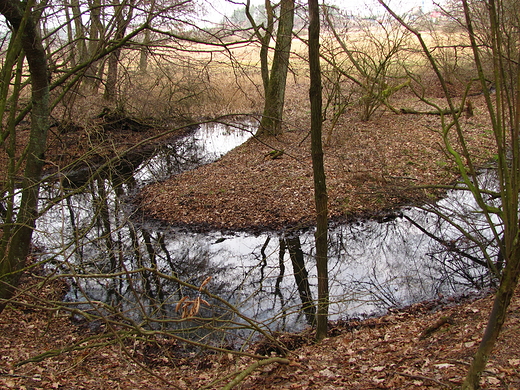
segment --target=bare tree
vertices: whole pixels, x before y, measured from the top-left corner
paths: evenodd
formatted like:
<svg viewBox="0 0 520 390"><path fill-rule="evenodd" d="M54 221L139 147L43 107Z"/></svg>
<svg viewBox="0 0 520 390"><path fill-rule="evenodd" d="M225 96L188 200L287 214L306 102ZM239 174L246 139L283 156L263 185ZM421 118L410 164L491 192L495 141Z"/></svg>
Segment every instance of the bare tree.
<svg viewBox="0 0 520 390"><path fill-rule="evenodd" d="M266 0L267 24L264 34L262 36L259 26L253 25L255 33L261 44L261 69L264 88L264 109L261 123L257 135L264 134L276 135L281 133L283 110L285 99L285 94L286 82L289 66L289 61L292 39L292 31L294 23L295 5L295 0L281 0L278 21L278 25L273 60L270 73L267 68L268 62L268 47L274 24L274 7ZM249 12L247 17L254 23Z"/></svg>
<svg viewBox="0 0 520 390"><path fill-rule="evenodd" d="M322 139L322 101L319 45L320 31L320 16L318 0L309 0L309 62L311 83L309 93L311 105L311 150L313 165L314 186L316 210L316 256L318 284L317 328L316 337L319 341L327 336L329 296L328 287L328 201L323 156Z"/></svg>
<svg viewBox="0 0 520 390"><path fill-rule="evenodd" d="M32 106L31 115L31 130L27 150L21 192L20 209L15 213L14 197L18 193L11 178L9 185L9 209L5 211L2 240L0 246L0 312L5 308L6 300L12 295L24 268L29 251L35 222L38 216L37 208L40 178L43 166L49 123L49 78L46 54L32 12L33 2L23 3L12 0L2 0L0 4L0 10L11 26L11 38L7 58L2 69L3 80L2 97L5 103L9 98L9 86L16 64L19 63L15 77L19 84L14 89L10 98L13 105L8 121L8 132L2 135L2 145L7 143L11 156L10 167L16 165L14 153L15 142L16 106L20 91L21 68L23 56L27 59L30 74ZM6 112L4 104L1 114L2 121Z"/></svg>
<svg viewBox="0 0 520 390"><path fill-rule="evenodd" d="M331 16L331 8L324 8L327 27L334 39L326 43L327 51L323 50L322 55L329 66L340 76L334 81L336 86L335 93L340 94L339 86L342 79L347 80L351 83L349 92L355 91L357 98L357 104L361 109L361 117L362 121L368 121L381 106L386 106L394 110L389 103L390 96L408 85L407 75L400 65L400 56L406 48L409 34L401 28L398 23L386 15L377 20L357 19L348 18L344 28L337 27L337 15Z"/></svg>
<svg viewBox="0 0 520 390"><path fill-rule="evenodd" d="M121 40L125 35L128 26L132 20L133 17L134 5L132 0L127 4L121 3L117 0L113 0L113 11L115 20L114 25L115 32L114 35L114 40ZM118 48L111 53L108 58L108 65L104 95L104 99L110 102L114 102L117 94L118 70L119 63L121 52L121 48Z"/></svg>

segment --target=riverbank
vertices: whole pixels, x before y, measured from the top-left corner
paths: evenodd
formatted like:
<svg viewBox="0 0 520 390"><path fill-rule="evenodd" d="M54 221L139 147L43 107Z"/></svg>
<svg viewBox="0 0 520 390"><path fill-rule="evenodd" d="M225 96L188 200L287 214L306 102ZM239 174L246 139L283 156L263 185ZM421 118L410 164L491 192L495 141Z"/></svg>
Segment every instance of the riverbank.
<svg viewBox="0 0 520 390"><path fill-rule="evenodd" d="M253 138L235 149L216 162L173 177L168 180L149 186L142 191L139 202L143 215L167 222L172 225L198 231L211 230L251 230L256 231L306 228L314 223L314 202L308 114L303 98L294 87L290 89L288 115L284 133L278 137ZM354 110L342 115L333 128L331 119L324 122L324 155L329 199L329 216L332 221L343 221L380 213L402 206L435 200L444 192L431 186L452 184L460 174L446 153L440 133L440 119L438 115L399 115L389 111L380 112L367 122L361 121ZM495 152L490 146L486 112L482 98L475 98L473 102L475 115L462 121L470 150L479 165L489 160ZM422 110L426 109L404 96L394 102L395 106ZM273 158L272 151L284 151Z"/></svg>

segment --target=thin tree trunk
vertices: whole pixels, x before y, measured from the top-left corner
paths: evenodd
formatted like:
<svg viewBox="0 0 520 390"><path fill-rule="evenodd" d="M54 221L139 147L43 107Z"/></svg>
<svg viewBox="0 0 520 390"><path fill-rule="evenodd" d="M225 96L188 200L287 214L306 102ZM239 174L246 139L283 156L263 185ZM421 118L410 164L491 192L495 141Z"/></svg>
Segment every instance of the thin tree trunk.
<svg viewBox="0 0 520 390"><path fill-rule="evenodd" d="M118 48L109 55L108 62L107 76L105 85L104 98L107 102L115 102L117 95L118 69L121 52L121 48ZM123 39L128 25L132 17L133 9L131 5L130 6L127 17L124 16L124 12L125 4L120 4L118 0L114 0L113 4L115 16L116 29L115 36L116 41Z"/></svg>
<svg viewBox="0 0 520 390"><path fill-rule="evenodd" d="M84 62L88 56L88 53L85 35L85 28L82 21L82 16L79 3L79 0L70 0L70 7L72 11L72 15L73 17L75 34L73 46L74 60L74 65L79 64ZM68 29L72 29L72 25L68 24Z"/></svg>
<svg viewBox="0 0 520 390"><path fill-rule="evenodd" d="M104 100L108 102L115 102L117 95L118 69L119 60L120 54L121 49L117 49L109 55L108 62L107 75L105 83L105 90L103 96Z"/></svg>
<svg viewBox="0 0 520 390"><path fill-rule="evenodd" d="M148 63L149 45L151 40L150 35L150 30L146 29L144 33L144 35L141 49L140 50L139 71L139 73L143 74L143 75L147 73Z"/></svg>
<svg viewBox="0 0 520 390"><path fill-rule="evenodd" d="M261 44L260 53L261 73L264 92L264 96L267 96L267 92L269 87L269 63L268 59L269 45L274 28L274 11L270 0L265 0L264 4L267 18L265 30L263 34L261 32L263 25L258 26L250 12L250 0L246 1L245 13L254 30L256 37Z"/></svg>
<svg viewBox="0 0 520 390"><path fill-rule="evenodd" d="M493 306L486 329L478 349L474 357L462 387L462 390L475 390L480 388L480 379L506 318L507 314L507 310L515 291L518 281L520 270L520 249L517 244L514 249L514 255L509 258L509 264L504 270L499 289L496 293Z"/></svg>
<svg viewBox="0 0 520 390"><path fill-rule="evenodd" d="M102 46L102 40L104 40L104 28L101 19L101 0L89 0L90 18L89 43L88 44L88 54L90 57L94 57ZM86 84L90 87L93 92L97 92L100 84L100 80L98 76L99 65L96 61L87 68L85 73L86 77Z"/></svg>
<svg viewBox="0 0 520 390"><path fill-rule="evenodd" d="M329 298L328 285L328 200L323 157L322 138L322 97L321 74L319 50L320 23L319 18L319 6L317 0L309 0L309 54L310 76L310 88L309 92L311 107L311 149L313 165L314 184L317 224L315 237L316 245L316 255L318 282L317 330L316 335L317 340L321 340L327 336Z"/></svg>
<svg viewBox="0 0 520 390"><path fill-rule="evenodd" d="M518 195L520 191L520 157L519 152L520 110L520 69L517 61L514 71L509 73L516 75L516 92L506 98L508 81L503 71L507 68L503 61L504 58L512 59L510 55L505 53L503 40L506 33L502 29L501 22L503 15L502 2L493 0L488 0L487 9L491 39L491 46L493 53L493 66L495 84L497 89L494 103L488 91L484 93L492 122L498 153L498 166L497 171L500 184L502 210L501 217L504 223L504 232L501 241L501 249L505 263L498 291L496 293L492 310L483 337L469 369L462 387L463 390L472 390L480 388L480 379L507 316L507 310L518 283L520 272L520 230L518 216ZM485 88L485 79L480 58L480 54L473 27L473 18L468 1L463 0L464 13L476 64L481 83ZM511 143L510 153L507 146L508 137ZM512 124L510 128L508 122Z"/></svg>

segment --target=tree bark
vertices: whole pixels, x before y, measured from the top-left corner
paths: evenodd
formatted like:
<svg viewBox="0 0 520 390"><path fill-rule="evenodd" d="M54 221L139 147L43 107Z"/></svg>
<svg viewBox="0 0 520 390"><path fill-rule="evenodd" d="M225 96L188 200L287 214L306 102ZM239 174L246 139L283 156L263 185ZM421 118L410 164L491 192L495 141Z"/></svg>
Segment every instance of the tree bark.
<svg viewBox="0 0 520 390"><path fill-rule="evenodd" d="M86 61L88 54L85 33L85 29L82 20L82 16L80 7L79 0L71 0L69 5L72 11L74 23L75 37L74 36L75 42L72 46L73 53L75 54L73 57L73 65L80 64ZM72 27L69 23L68 28Z"/></svg>
<svg viewBox="0 0 520 390"><path fill-rule="evenodd" d="M294 0L281 0L281 5L274 56L265 97L264 110L260 126L258 131L258 135L264 134L277 135L282 133L281 126L282 122L285 92L292 38L292 31L294 23L294 18L295 4Z"/></svg>
<svg viewBox="0 0 520 390"><path fill-rule="evenodd" d="M147 73L148 63L149 46L151 39L150 34L151 36L150 30L146 29L144 33L144 35L141 49L140 50L139 70L139 74L140 73L144 75Z"/></svg>
<svg viewBox="0 0 520 390"><path fill-rule="evenodd" d="M24 3L13 0L0 0L0 12L9 22L13 29L12 40L19 31L21 35L21 43L29 68L32 90L31 129L27 149L27 156L22 187L20 206L15 223L11 230L11 234L3 236L0 248L0 313L5 308L6 302L13 294L18 283L28 255L33 231L38 214L37 206L39 191L39 183L44 162L44 153L46 146L49 118L49 74L45 51L36 24L32 18L31 11L32 2Z"/></svg>
<svg viewBox="0 0 520 390"><path fill-rule="evenodd" d="M88 2L90 13L90 23L88 47L88 56L92 57L96 56L98 52L103 46L103 42L105 39L104 35L105 33L103 24L101 20L101 14L102 4L101 0L88 0ZM93 92L97 92L100 85L100 78L98 77L99 69L104 65L94 62L86 69L85 73L86 77L85 80L86 84Z"/></svg>
<svg viewBox="0 0 520 390"><path fill-rule="evenodd" d="M517 52L512 58L504 49L503 40L512 27L515 32L519 26L503 25L504 16L504 10L502 1L489 0L487 7L487 15L489 19L489 29L491 36L491 47L493 51L493 68L495 85L497 89L494 103L487 89L478 45L473 27L474 15L472 15L468 1L463 0L464 14L476 65L491 119L498 153L498 166L497 170L500 186L502 209L501 216L504 228L501 249L505 264L497 293L496 291L493 307L483 337L469 369L462 387L463 390L472 390L480 388L480 379L507 316L507 309L515 292L520 274L520 231L518 211L519 206L520 180L520 156L519 152L520 116L520 68L517 61ZM508 72L516 75L516 90L507 97L507 82L505 76ZM514 73L503 64L502 57L514 63ZM509 149L507 144L508 140L511 144Z"/></svg>
<svg viewBox="0 0 520 390"><path fill-rule="evenodd" d="M317 328L316 335L317 341L327 337L329 296L328 285L328 201L323 157L322 138L322 92L319 48L320 26L318 0L309 0L308 4L309 10L309 54L310 76L310 88L309 92L311 107L311 151L312 155L317 227L315 236L318 288Z"/></svg>
<svg viewBox="0 0 520 390"><path fill-rule="evenodd" d="M520 249L517 244L514 249L514 255L509 258L509 264L504 270L499 289L496 293L492 310L482 339L478 349L474 356L473 360L462 387L462 390L475 390L480 388L480 379L506 318L507 314L507 310L515 291L518 282L520 270Z"/></svg>
<svg viewBox="0 0 520 390"><path fill-rule="evenodd" d="M260 50L261 73L264 92L264 96L267 96L267 92L269 87L269 62L268 60L269 44L272 38L274 26L274 11L270 0L265 0L265 10L267 18L266 25L265 27L257 25L253 17L250 12L250 0L246 2L245 14L252 26L256 36L261 45ZM261 29L266 31L262 34Z"/></svg>

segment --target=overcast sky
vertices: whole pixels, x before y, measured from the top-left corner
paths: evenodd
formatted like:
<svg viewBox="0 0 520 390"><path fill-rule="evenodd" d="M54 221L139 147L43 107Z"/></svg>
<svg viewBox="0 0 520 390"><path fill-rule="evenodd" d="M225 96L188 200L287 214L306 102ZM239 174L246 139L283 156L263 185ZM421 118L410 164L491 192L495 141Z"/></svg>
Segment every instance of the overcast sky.
<svg viewBox="0 0 520 390"><path fill-rule="evenodd" d="M230 16L234 10L244 5L245 0L207 0L206 8L208 12L206 18L212 21L217 22L221 20L224 16ZM373 13L382 7L377 0L326 0L327 4L335 5L343 9L345 9L355 14L368 14ZM433 8L433 0L388 0L387 2L397 13L405 12L417 6L422 6L425 11ZM251 0L251 5L264 4L264 0Z"/></svg>

